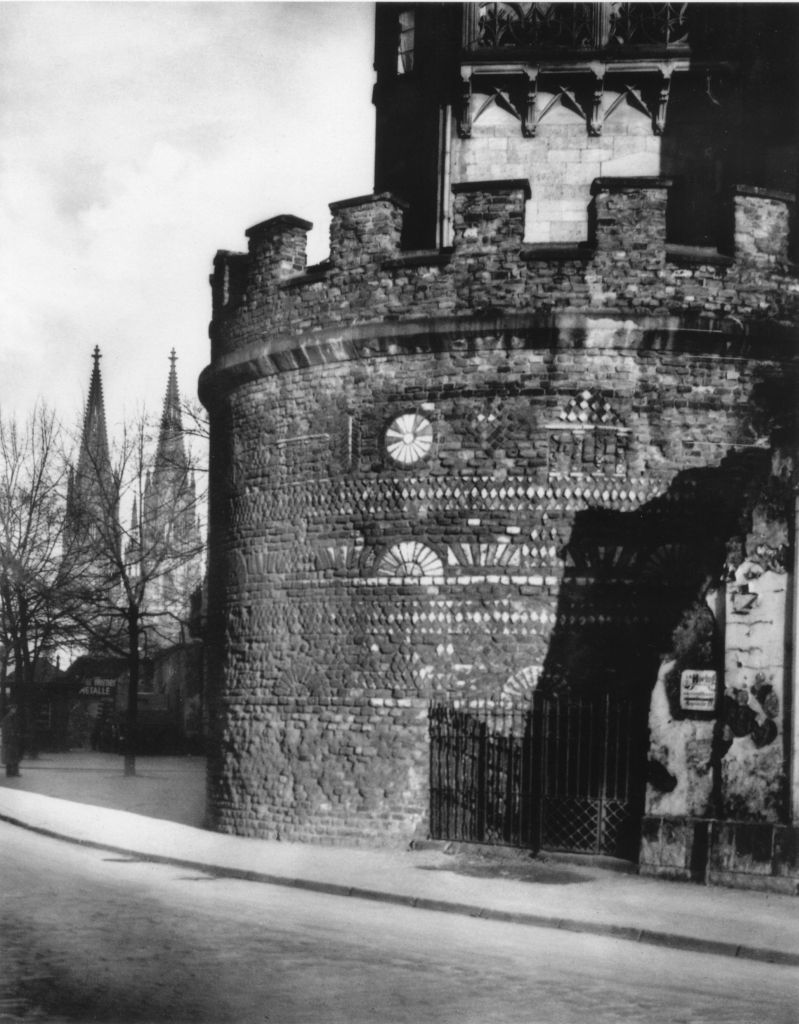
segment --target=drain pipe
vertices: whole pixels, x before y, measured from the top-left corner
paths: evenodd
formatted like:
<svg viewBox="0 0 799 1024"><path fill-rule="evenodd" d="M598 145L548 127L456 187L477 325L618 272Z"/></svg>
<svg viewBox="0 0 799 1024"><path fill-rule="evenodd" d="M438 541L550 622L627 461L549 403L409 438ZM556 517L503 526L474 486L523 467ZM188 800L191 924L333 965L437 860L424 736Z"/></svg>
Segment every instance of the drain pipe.
<svg viewBox="0 0 799 1024"><path fill-rule="evenodd" d="M441 133L441 138L439 147L438 192L438 216L436 245L440 248L452 245L451 206L452 202L451 181L451 145L452 123L452 109L450 104L446 104L440 112L439 121L439 129Z"/></svg>
<svg viewBox="0 0 799 1024"><path fill-rule="evenodd" d="M790 789L790 821L795 827L799 826L799 590L799 489L794 494L794 518L792 574L790 594L791 604L790 663L790 687L785 690L790 696L790 704L787 710L787 717L790 724L790 737L788 747L788 770Z"/></svg>

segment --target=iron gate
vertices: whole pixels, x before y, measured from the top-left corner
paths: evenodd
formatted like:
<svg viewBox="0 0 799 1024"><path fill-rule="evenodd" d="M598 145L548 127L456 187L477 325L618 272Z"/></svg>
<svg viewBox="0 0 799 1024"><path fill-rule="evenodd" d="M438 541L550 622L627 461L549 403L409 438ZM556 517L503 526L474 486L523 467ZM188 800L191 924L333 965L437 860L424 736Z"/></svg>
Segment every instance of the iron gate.
<svg viewBox="0 0 799 1024"><path fill-rule="evenodd" d="M645 748L643 710L638 703L605 695L596 699L580 699L535 693L528 709L508 708L485 702L471 702L466 706L433 702L429 707L431 832L433 838L503 844L549 850L605 854L636 859L639 824L643 806Z"/></svg>

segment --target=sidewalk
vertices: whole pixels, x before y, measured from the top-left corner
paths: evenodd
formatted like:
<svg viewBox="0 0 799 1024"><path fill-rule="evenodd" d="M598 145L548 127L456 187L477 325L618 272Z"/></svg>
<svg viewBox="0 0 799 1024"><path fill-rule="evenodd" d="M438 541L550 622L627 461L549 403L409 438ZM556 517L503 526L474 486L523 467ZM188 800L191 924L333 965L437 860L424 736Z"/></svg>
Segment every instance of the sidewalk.
<svg viewBox="0 0 799 1024"><path fill-rule="evenodd" d="M137 758L137 777L125 779L119 756L75 753L43 756L37 761L23 763L20 779L0 779L0 819L67 840L147 860L176 864L217 875L484 918L598 934L681 949L799 966L799 900L789 896L657 881L586 864L562 863L554 858L533 858L521 851L501 851L488 855L478 849L430 844L419 850L342 848L240 838L202 830L204 763L200 758Z"/></svg>

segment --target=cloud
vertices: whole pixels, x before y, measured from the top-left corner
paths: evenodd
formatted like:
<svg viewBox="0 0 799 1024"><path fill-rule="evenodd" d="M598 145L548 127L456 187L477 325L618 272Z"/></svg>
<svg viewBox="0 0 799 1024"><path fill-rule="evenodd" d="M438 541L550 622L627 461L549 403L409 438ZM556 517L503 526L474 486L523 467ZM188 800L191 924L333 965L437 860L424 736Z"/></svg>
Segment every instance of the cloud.
<svg viewBox="0 0 799 1024"><path fill-rule="evenodd" d="M182 391L190 395L208 358L209 272L216 248L243 249L245 228L279 212L295 213L318 223L311 241L311 260L322 259L327 250L327 203L371 190L372 161L371 58L372 10L361 4L0 3L0 267L7 299L0 308L0 406L27 407L38 392L66 414L78 410L85 393L95 343L104 351L103 374L110 417L143 404L158 409L173 345L178 351Z"/></svg>

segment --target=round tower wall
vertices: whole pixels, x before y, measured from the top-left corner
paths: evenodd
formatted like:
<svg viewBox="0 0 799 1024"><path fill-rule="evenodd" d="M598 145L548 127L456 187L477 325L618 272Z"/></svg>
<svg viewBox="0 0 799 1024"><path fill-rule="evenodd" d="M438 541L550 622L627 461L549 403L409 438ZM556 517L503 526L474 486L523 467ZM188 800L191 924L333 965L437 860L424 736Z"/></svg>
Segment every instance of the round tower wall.
<svg viewBox="0 0 799 1024"><path fill-rule="evenodd" d="M216 682L221 734L211 770L211 813L216 827L241 834L311 840L398 842L426 832L428 798L428 706L430 699L524 703L535 687L648 691L656 678L658 659L682 607L684 578L722 570L726 545L753 501L752 488L768 476L769 400L787 365L778 337L760 340L756 352L746 336L683 329L661 322L574 313L546 320L510 313L493 321L450 318L302 332L283 345L269 336L223 358L207 371L204 386L214 423L211 611L217 615L222 662Z"/></svg>

